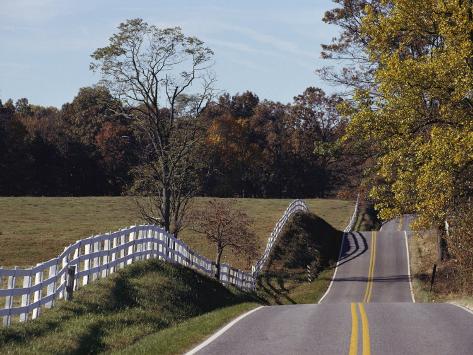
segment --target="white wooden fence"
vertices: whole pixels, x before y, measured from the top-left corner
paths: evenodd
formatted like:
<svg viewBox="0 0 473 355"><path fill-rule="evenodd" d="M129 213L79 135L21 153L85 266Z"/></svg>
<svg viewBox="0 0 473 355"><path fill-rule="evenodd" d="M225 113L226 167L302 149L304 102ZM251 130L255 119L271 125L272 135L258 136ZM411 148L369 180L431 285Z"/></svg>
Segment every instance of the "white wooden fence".
<svg viewBox="0 0 473 355"><path fill-rule="evenodd" d="M344 233L348 233L352 231L354 226L355 225L359 209L359 193L357 196L355 207L352 215L348 224L344 230Z"/></svg>
<svg viewBox="0 0 473 355"><path fill-rule="evenodd" d="M265 250L262 256L255 265L252 270L254 279L256 280L263 267L267 260L273 247L276 242L278 237L286 223L293 214L300 211L308 211L308 208L303 200L296 199L287 208L283 214L283 215L276 224L268 240Z"/></svg>
<svg viewBox="0 0 473 355"><path fill-rule="evenodd" d="M0 268L0 303L3 298L5 307L0 310L0 317L3 317L3 325L8 326L15 320L22 322L36 318L40 315L43 308L51 308L56 301L67 297L70 292L99 278L103 278L136 261L154 258L183 265L197 270L212 277L216 274L216 265L210 260L194 251L183 242L161 228L153 225L138 225L114 232L79 240L65 248L59 256L30 268ZM254 290L257 277L268 258L272 248L284 226L292 214L299 211L308 211L307 205L301 200L295 200L288 207L270 235L265 251L250 273L236 269L227 264L220 264L220 281L225 285L229 284L245 290ZM358 209L358 198L355 210L346 231L350 231L355 222Z"/></svg>
<svg viewBox="0 0 473 355"><path fill-rule="evenodd" d="M118 270L138 260L156 258L190 267L210 276L216 275L216 266L208 259L196 253L183 242L159 227L152 225L139 225L117 231L80 240L65 248L59 256L30 268L18 268L10 269L0 268L0 300L5 299L5 306L0 311L4 326L9 326L14 320L24 321L37 318L41 312L42 308L50 308L54 305L55 301L66 297L66 286L68 282L73 290L85 285L97 279L106 277ZM230 284L243 289L254 289L255 285L253 275L234 268L229 265L222 264L220 270L220 281L225 284ZM68 280L68 273L73 270L74 277Z"/></svg>
<svg viewBox="0 0 473 355"><path fill-rule="evenodd" d="M300 211L308 211L308 208L304 201L299 199L293 201L288 207L279 221L278 221L269 238L264 252L262 256L258 261L255 266L253 266L252 272L255 279L256 280L263 267L266 262L277 239L284 226L291 216L293 214ZM353 228L358 214L359 208L359 193L356 200L355 208L348 224L344 230L345 233L350 232Z"/></svg>

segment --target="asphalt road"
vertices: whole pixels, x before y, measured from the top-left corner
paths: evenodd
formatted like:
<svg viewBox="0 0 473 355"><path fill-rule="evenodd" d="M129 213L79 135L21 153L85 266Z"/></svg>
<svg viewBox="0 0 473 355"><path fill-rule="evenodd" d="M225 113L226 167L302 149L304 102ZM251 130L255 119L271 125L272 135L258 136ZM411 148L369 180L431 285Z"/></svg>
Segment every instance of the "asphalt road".
<svg viewBox="0 0 473 355"><path fill-rule="evenodd" d="M377 232L351 233L346 235L335 277L328 292L319 304L264 307L243 318L200 350L198 354L362 354L390 354L473 355L473 314L451 304L425 304L413 303L410 286L408 260L406 245L409 215L401 219L389 221Z"/></svg>

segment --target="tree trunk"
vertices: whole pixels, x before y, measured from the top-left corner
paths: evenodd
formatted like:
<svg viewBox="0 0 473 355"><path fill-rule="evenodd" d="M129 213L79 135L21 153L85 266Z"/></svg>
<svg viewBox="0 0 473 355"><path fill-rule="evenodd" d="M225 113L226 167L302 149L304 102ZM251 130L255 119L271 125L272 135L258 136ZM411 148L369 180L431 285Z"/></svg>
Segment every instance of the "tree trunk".
<svg viewBox="0 0 473 355"><path fill-rule="evenodd" d="M170 190L168 186L164 186L163 189L163 202L162 200L163 206L162 210L163 216L162 215L163 221L163 226L166 231L170 232L170 227L171 213L170 209L171 203L171 196Z"/></svg>
<svg viewBox="0 0 473 355"><path fill-rule="evenodd" d="M220 268L221 258L223 251L223 247L222 249L219 245L217 248L217 250L216 261L215 261L217 269L215 276L216 279L219 280L220 280Z"/></svg>

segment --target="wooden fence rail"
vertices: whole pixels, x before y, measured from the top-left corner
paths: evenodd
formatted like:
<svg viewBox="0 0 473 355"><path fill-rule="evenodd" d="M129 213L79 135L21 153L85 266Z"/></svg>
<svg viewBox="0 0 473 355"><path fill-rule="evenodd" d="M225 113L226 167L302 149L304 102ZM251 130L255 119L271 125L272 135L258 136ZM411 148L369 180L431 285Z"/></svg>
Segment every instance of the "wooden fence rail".
<svg viewBox="0 0 473 355"><path fill-rule="evenodd" d="M210 276L214 276L217 270L215 264L205 257L195 252L183 242L159 227L152 225L139 225L117 231L80 240L66 247L59 256L30 268L16 268L10 269L0 268L0 301L3 297L6 305L0 311L4 326L9 326L15 318L21 322L36 318L40 315L43 308L51 308L57 300L66 298L66 284L68 270L72 265L75 269L72 291L97 279L104 278L135 261L156 258L190 267ZM220 281L225 284L230 284L243 289L252 290L255 286L254 279L251 274L234 268L226 264L221 264Z"/></svg>
<svg viewBox="0 0 473 355"><path fill-rule="evenodd" d="M294 213L302 211L303 212L308 211L308 208L304 201L297 199L292 202L287 208L283 214L283 215L276 224L272 232L269 237L265 250L262 256L253 268L252 272L253 276L256 280L263 267L266 262L275 243L284 226L289 219Z"/></svg>

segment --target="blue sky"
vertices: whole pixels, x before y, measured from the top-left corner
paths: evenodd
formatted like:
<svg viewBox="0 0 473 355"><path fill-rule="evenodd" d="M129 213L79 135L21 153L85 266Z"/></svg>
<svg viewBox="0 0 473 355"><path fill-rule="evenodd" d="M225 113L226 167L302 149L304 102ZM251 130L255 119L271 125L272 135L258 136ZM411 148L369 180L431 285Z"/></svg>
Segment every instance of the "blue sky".
<svg viewBox="0 0 473 355"><path fill-rule="evenodd" d="M140 17L149 23L164 27L181 26L185 33L199 38L215 51L215 71L218 79L217 88L233 94L250 89L262 99L268 99L288 103L308 86L319 86L330 92L331 89L314 74L315 69L329 63L320 59L320 44L329 42L336 34L336 27L327 25L321 21L324 12L334 6L331 0L296 0L292 1L246 0L231 1L217 0L127 0L0 0L0 99L27 97L31 103L59 107L64 103L72 100L80 87L92 85L98 81L98 76L89 71L90 55L96 48L105 46L118 25L126 19Z"/></svg>

